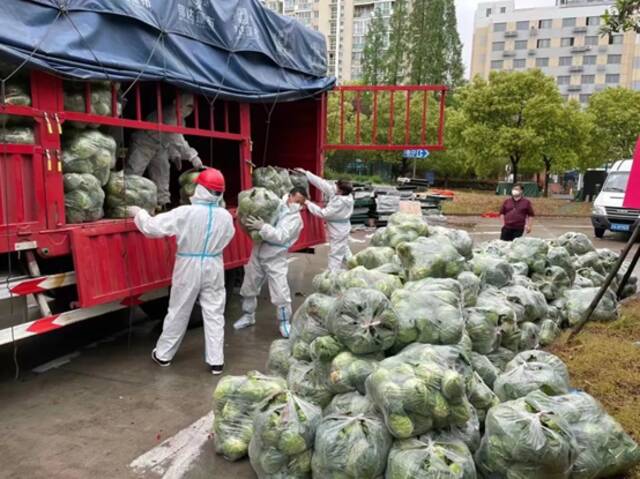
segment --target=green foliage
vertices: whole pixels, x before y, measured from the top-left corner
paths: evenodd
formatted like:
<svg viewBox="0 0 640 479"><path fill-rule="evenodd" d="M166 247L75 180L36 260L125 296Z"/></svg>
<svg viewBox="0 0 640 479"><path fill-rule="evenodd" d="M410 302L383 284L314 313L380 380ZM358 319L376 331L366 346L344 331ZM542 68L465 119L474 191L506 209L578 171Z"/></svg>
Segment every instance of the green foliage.
<svg viewBox="0 0 640 479"><path fill-rule="evenodd" d="M594 124L592 137L593 151L599 164L609 161L614 161L632 157L640 126L640 92L624 88L609 88L593 95L590 100L587 112L592 115Z"/></svg>
<svg viewBox="0 0 640 479"><path fill-rule="evenodd" d="M387 26L380 10L376 9L365 38L365 43L363 53L363 81L367 84L371 84L375 85L382 83L384 72L384 63L386 35Z"/></svg>
<svg viewBox="0 0 640 479"><path fill-rule="evenodd" d="M617 0L614 7L610 10L607 10L604 15L604 24L600 31L604 34L610 34L615 32L628 31L632 30L640 34L640 0Z"/></svg>
<svg viewBox="0 0 640 479"><path fill-rule="evenodd" d="M390 32L389 45L384 57L385 69L385 83L392 85L401 84L406 76L407 58L410 51L410 46L406 32L407 32L409 24L408 17L407 0L396 0L393 6L393 12L390 21L389 28Z"/></svg>

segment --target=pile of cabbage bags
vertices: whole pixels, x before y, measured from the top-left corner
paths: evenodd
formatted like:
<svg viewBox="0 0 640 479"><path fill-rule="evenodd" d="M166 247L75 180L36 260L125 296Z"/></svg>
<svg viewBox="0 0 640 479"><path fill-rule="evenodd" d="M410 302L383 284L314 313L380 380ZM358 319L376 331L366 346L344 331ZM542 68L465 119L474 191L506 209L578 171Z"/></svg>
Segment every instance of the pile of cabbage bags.
<svg viewBox="0 0 640 479"><path fill-rule="evenodd" d="M62 167L64 173L86 173L91 174L97 178L102 186L106 185L109 180L111 170L115 167L116 159L116 142L114 138L97 130L74 130L70 129L65 131L62 144Z"/></svg>
<svg viewBox="0 0 640 479"><path fill-rule="evenodd" d="M266 167L258 167L253 170L253 183L254 187L262 187L272 192L281 198L289 193L294 186L290 177L288 170L278 167L268 166ZM300 184L299 178L300 174L296 180ZM307 191L308 189L308 182L307 184Z"/></svg>
<svg viewBox="0 0 640 479"><path fill-rule="evenodd" d="M9 80L5 82L4 89L4 98L0 98L0 101L7 105L28 107L32 105L29 86L29 76L20 71L12 75L17 65L11 65L1 62L0 67L0 75L4 78L11 76ZM19 144L35 144L35 138L32 119L28 117L23 117L15 115L0 114L0 143Z"/></svg>
<svg viewBox="0 0 640 479"><path fill-rule="evenodd" d="M313 290L294 314L290 339L273 341L266 369L287 383L280 402L256 397L259 409L251 429L245 413L243 433L256 432L249 457L259 477L360 479L365 478L509 478L594 479L623 473L640 463L640 448L589 394L572 391L568 369L558 357L537 348L551 344L563 329L577 322L616 261L616 255L608 250L596 250L586 236L572 232L552 241L526 237L510 243L493 241L474 248L466 232L427 225L420 217L397 213L390 218L388 227L373 234L372 245L353 256L346 272L324 272L313 278ZM615 320L617 280L596 311L595 320ZM229 433L216 434L216 444L228 444ZM304 412L299 403L321 412L321 416ZM624 294L634 293L637 285L633 278Z"/></svg>
<svg viewBox="0 0 640 479"><path fill-rule="evenodd" d="M151 213L155 210L157 203L157 188L154 182L144 177L133 175L126 175L122 170L111 174L108 182L105 187L106 198L105 201L106 217L111 218L128 218L127 208L131 206L137 206Z"/></svg>
<svg viewBox="0 0 640 479"><path fill-rule="evenodd" d="M267 223L274 224L277 219L282 204L280 197L268 189L261 187L255 187L250 189L240 192L238 199L238 205L237 214L241 225L246 227L246 220L252 216L261 219ZM260 240L260 235L255 231L251 231L250 236L255 240Z"/></svg>
<svg viewBox="0 0 640 479"><path fill-rule="evenodd" d="M104 216L103 203L104 205L105 194L99 181L95 176L87 173L67 173L63 176L65 212L67 223L79 223L99 220Z"/></svg>
<svg viewBox="0 0 640 479"><path fill-rule="evenodd" d="M102 116L112 116L113 109L112 100L112 88L115 87L117 93L120 87L120 83L105 81L95 81L90 83L90 109L89 113ZM64 83L64 109L67 111L86 113L86 82L68 81ZM97 127L99 125L90 125L74 122L73 126L77 128L83 128L87 126ZM122 110L121 102L117 100L117 117L121 116Z"/></svg>

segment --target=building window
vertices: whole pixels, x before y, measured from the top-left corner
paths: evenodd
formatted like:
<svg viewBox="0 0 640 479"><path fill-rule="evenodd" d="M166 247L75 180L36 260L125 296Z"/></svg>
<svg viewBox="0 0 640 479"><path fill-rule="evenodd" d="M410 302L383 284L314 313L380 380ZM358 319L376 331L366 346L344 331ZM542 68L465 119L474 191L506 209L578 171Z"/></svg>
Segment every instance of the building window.
<svg viewBox="0 0 640 479"><path fill-rule="evenodd" d="M572 27L576 26L576 18L574 17L566 17L568 18L563 18L562 25L564 27Z"/></svg>
<svg viewBox="0 0 640 479"><path fill-rule="evenodd" d="M528 45L528 41L526 40L518 40L516 41L515 42L515 49L518 50L523 50L527 49Z"/></svg>
<svg viewBox="0 0 640 479"><path fill-rule="evenodd" d="M585 39L585 45L590 46L597 46L599 42L599 37L597 36L586 36Z"/></svg>
<svg viewBox="0 0 640 479"><path fill-rule="evenodd" d="M620 75L618 74L607 74L605 77L605 83L610 84L619 84L620 80Z"/></svg>
<svg viewBox="0 0 640 479"><path fill-rule="evenodd" d="M597 56L595 55L585 55L583 58L583 65L595 65L597 62Z"/></svg>
<svg viewBox="0 0 640 479"><path fill-rule="evenodd" d="M526 59L514 59L513 62L513 68L516 69L522 69L526 67Z"/></svg>
<svg viewBox="0 0 640 479"><path fill-rule="evenodd" d="M540 20L538 23L538 28L541 29L551 29L552 27L552 20L550 19L543 19L545 20Z"/></svg>
<svg viewBox="0 0 640 479"><path fill-rule="evenodd" d="M528 30L529 28L529 21L519 21L517 22L516 23L516 29L522 31Z"/></svg>
<svg viewBox="0 0 640 479"><path fill-rule="evenodd" d="M586 25L589 26L598 26L600 25L601 17L597 16L591 16L586 18Z"/></svg>
<svg viewBox="0 0 640 479"><path fill-rule="evenodd" d="M548 67L549 63L549 58L543 57L538 57L540 58L536 58L536 67L545 68L543 67Z"/></svg>
<svg viewBox="0 0 640 479"><path fill-rule="evenodd" d="M594 84L595 82L595 75L582 75L581 79L581 83L584 84Z"/></svg>
<svg viewBox="0 0 640 479"><path fill-rule="evenodd" d="M591 95L589 94L581 94L580 93L579 98L580 103L588 103L589 100Z"/></svg>
<svg viewBox="0 0 640 479"><path fill-rule="evenodd" d="M497 51L503 51L505 46L505 42L493 42L492 45L492 51L496 52Z"/></svg>
<svg viewBox="0 0 640 479"><path fill-rule="evenodd" d="M500 9L500 13L502 14L506 13L506 7L501 7Z"/></svg>
<svg viewBox="0 0 640 479"><path fill-rule="evenodd" d="M506 31L506 23L495 23L494 26L493 31L496 32L502 32Z"/></svg>
<svg viewBox="0 0 640 479"><path fill-rule="evenodd" d="M486 17L490 17L492 13L492 9L491 8L487 8L485 13L486 15Z"/></svg>
<svg viewBox="0 0 640 479"><path fill-rule="evenodd" d="M561 38L561 47L570 47L574 45L574 38L572 37L563 37L565 38Z"/></svg>
<svg viewBox="0 0 640 479"><path fill-rule="evenodd" d="M609 37L609 44L622 44L623 42L623 35L613 35Z"/></svg>
<svg viewBox="0 0 640 479"><path fill-rule="evenodd" d="M495 60L491 62L491 69L496 70L501 70L503 67L503 60Z"/></svg>
<svg viewBox="0 0 640 479"><path fill-rule="evenodd" d="M610 64L621 64L622 55L618 54L609 54L607 57L607 63Z"/></svg>
<svg viewBox="0 0 640 479"><path fill-rule="evenodd" d="M572 78L568 75L564 76L559 76L557 77L557 81L558 85L569 85L570 83L570 78Z"/></svg>
<svg viewBox="0 0 640 479"><path fill-rule="evenodd" d="M561 56L563 57L559 57L559 66L571 66L572 64L572 57L570 56Z"/></svg>
<svg viewBox="0 0 640 479"><path fill-rule="evenodd" d="M537 48L549 48L550 46L550 39L538 39L537 42Z"/></svg>

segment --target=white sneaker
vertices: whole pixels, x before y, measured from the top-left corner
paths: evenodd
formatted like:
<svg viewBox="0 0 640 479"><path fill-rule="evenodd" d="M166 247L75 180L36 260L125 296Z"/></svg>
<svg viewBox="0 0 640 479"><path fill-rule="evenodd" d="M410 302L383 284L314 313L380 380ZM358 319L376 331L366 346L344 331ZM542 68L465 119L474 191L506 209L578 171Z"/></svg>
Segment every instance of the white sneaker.
<svg viewBox="0 0 640 479"><path fill-rule="evenodd" d="M254 325L255 323L255 316L250 315L245 313L242 317L233 324L234 329L238 330L246 328Z"/></svg>
<svg viewBox="0 0 640 479"><path fill-rule="evenodd" d="M279 329L280 333L283 338L289 338L291 327L290 322L287 320L279 320Z"/></svg>

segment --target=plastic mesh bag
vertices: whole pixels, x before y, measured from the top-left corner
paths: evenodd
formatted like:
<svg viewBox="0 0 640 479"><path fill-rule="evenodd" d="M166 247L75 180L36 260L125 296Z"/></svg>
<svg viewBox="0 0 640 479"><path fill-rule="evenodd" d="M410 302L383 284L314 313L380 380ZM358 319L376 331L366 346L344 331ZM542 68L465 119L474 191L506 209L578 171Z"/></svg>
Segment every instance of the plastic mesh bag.
<svg viewBox="0 0 640 479"><path fill-rule="evenodd" d="M435 479L440 478L463 479L473 479L477 478L473 457L465 444L460 441L453 441L441 442L425 439L408 439L395 442L389 454L385 479Z"/></svg>
<svg viewBox="0 0 640 479"><path fill-rule="evenodd" d="M429 277L448 277L455 278L463 271L467 269L464 258L460 255L450 241L446 240L442 237L434 238L422 238L422 237L413 242L401 243L397 248L398 255L403 265L408 272L408 278L413 281Z"/></svg>
<svg viewBox="0 0 640 479"><path fill-rule="evenodd" d="M482 253L487 254L491 256L498 257L506 257L508 254L512 244L509 242L498 239L483 243L477 250L478 253Z"/></svg>
<svg viewBox="0 0 640 479"><path fill-rule="evenodd" d="M471 271L464 271L458 275L457 279L460 283L463 289L463 305L466 307L470 307L475 305L481 288L481 279Z"/></svg>
<svg viewBox="0 0 640 479"><path fill-rule="evenodd" d="M180 198L181 204L190 204L190 199L194 195L197 184L195 182L198 177L201 171L197 169L191 169L184 172L180 175L178 180L180 187Z"/></svg>
<svg viewBox="0 0 640 479"><path fill-rule="evenodd" d="M288 374L291 358L291 341L287 339L277 339L272 342L269 351L267 363L267 371L271 374L286 378Z"/></svg>
<svg viewBox="0 0 640 479"><path fill-rule="evenodd" d="M499 371L504 371L508 363L514 358L516 353L511 350L501 346L485 356ZM493 386L495 387L495 382Z"/></svg>
<svg viewBox="0 0 640 479"><path fill-rule="evenodd" d="M66 130L63 138L62 147L62 162L63 172L68 173L88 173L94 175L100 182L102 186L106 185L110 177L110 170L115 167L116 161L116 149L117 145L114 138L97 130Z"/></svg>
<svg viewBox="0 0 640 479"><path fill-rule="evenodd" d="M576 270L585 269L589 269L594 271L601 275L606 275L608 272L607 265L605 265L598 253L596 251L593 251L580 255L574 258L574 265Z"/></svg>
<svg viewBox="0 0 640 479"><path fill-rule="evenodd" d="M313 290L319 293L326 295L335 295L340 292L340 288L338 284L338 278L340 274L340 271L334 271L326 270L314 276L312 283Z"/></svg>
<svg viewBox="0 0 640 479"><path fill-rule="evenodd" d="M354 416L364 414L377 414L375 406L368 397L357 392L349 392L334 396L329 405L324 409L323 414L324 416L335 415L341 415Z"/></svg>
<svg viewBox="0 0 640 479"><path fill-rule="evenodd" d="M368 376L374 372L378 366L378 358L370 356L357 356L347 351L340 353L333 358L330 365L329 378L329 386L333 393L344 393L356 391L365 394L365 382Z"/></svg>
<svg viewBox="0 0 640 479"><path fill-rule="evenodd" d="M17 144L35 144L35 137L33 128L29 126L8 126L0 128L0 143Z"/></svg>
<svg viewBox="0 0 640 479"><path fill-rule="evenodd" d="M539 339L540 327L536 324L532 322L526 321L519 325L520 329L520 339L519 350L524 351L533 349L537 348L539 343Z"/></svg>
<svg viewBox="0 0 640 479"><path fill-rule="evenodd" d="M408 344L416 342L439 344L457 344L461 339L464 328L464 319L461 307L461 297L462 289L460 283L451 279L428 278L418 281L407 283L403 289L396 290L393 294L391 301L398 317L398 337L395 349L397 350Z"/></svg>
<svg viewBox="0 0 640 479"><path fill-rule="evenodd" d="M569 324L573 326L579 322L596 295L598 294L599 288L595 287L589 287L587 288L566 290L564 294L566 314ZM591 321L611 321L617 319L617 312L616 307L617 303L615 293L610 289L608 289L591 316Z"/></svg>
<svg viewBox="0 0 640 479"><path fill-rule="evenodd" d="M573 259L571 255L565 247L561 246L550 246L547 255L547 262L549 266L554 266L562 268L567 274L572 281L575 276L575 268L573 263Z"/></svg>
<svg viewBox="0 0 640 479"><path fill-rule="evenodd" d="M155 210L157 203L157 187L154 182L144 177L135 175L125 175L123 171L118 171L111 174L108 182L105 187L106 197L105 204L107 217L112 218L126 218L129 216L127 210L128 206L137 206L151 213Z"/></svg>
<svg viewBox="0 0 640 479"><path fill-rule="evenodd" d="M452 244L460 255L468 259L470 259L473 255L473 241L470 235L466 231L457 229L448 228L440 226L432 226L430 230L430 237L446 237Z"/></svg>
<svg viewBox="0 0 640 479"><path fill-rule="evenodd" d="M406 354L385 359L374 373L369 376L366 382L366 390L368 395L383 414L387 426L392 435L401 439L423 434L432 429L455 425L462 426L471 418L471 406L467 400L464 376L440 363L429 361Z"/></svg>
<svg viewBox="0 0 640 479"><path fill-rule="evenodd" d="M298 396L322 408L326 407L330 402L334 394L329 390L328 377L329 369L327 364L302 361L291 361L287 382L289 389Z"/></svg>
<svg viewBox="0 0 640 479"><path fill-rule="evenodd" d="M120 84L107 81L90 82L91 89L90 98L90 113L102 116L112 116L113 107L112 102L112 86L119 91ZM86 113L86 82L65 81L64 84L64 109L68 111ZM121 102L117 100L117 116L121 116L122 112ZM79 127L76 121L73 126Z"/></svg>
<svg viewBox="0 0 640 479"><path fill-rule="evenodd" d="M555 395L566 394L570 388L568 371L560 359L553 355L542 351L525 351L515 356L506 366L505 371L495 380L494 391L502 401L520 398L535 390L540 390L549 395Z"/></svg>
<svg viewBox="0 0 640 479"><path fill-rule="evenodd" d="M302 305L297 310L293 317L290 338L292 346L292 354L295 359L302 360L311 360L309 345L317 338L325 336L329 334L327 327L327 320L336 299L319 293L315 293L306 298Z"/></svg>
<svg viewBox="0 0 640 479"><path fill-rule="evenodd" d="M552 301L562 295L563 291L571 287L572 281L566 270L559 266L550 266L545 269L544 273L535 273L532 277L533 281L535 282L547 301Z"/></svg>
<svg viewBox="0 0 640 479"><path fill-rule="evenodd" d="M286 169L279 168L271 166L261 167L253 169L253 185L256 187L260 187L265 188L280 197L281 197L289 193L293 186Z"/></svg>
<svg viewBox="0 0 640 479"><path fill-rule="evenodd" d="M325 416L319 426L316 435L312 463L313 477L325 479L382 479L385 469L387 457L391 446L392 440L381 418L375 414L361 414L353 416L341 415L335 415Z"/></svg>
<svg viewBox="0 0 640 479"><path fill-rule="evenodd" d="M66 219L67 223L78 223L90 221L96 221L100 219L105 215L103 209L105 194L98 179L90 174L66 173L64 176L63 182L65 195L64 199Z"/></svg>
<svg viewBox="0 0 640 479"><path fill-rule="evenodd" d="M497 405L488 412L485 424L485 432L480 447L475 456L477 468L482 477L520 479L569 479L576 456L576 445L575 438L566 421L559 415L551 411L541 410L523 398Z"/></svg>
<svg viewBox="0 0 640 479"><path fill-rule="evenodd" d="M282 378L266 376L256 371L252 371L243 376L225 376L219 382L213 394L214 428L216 452L232 462L247 455L249 443L254 433L253 421L257 413L269 405L269 403L285 392L286 384Z"/></svg>
<svg viewBox="0 0 640 479"><path fill-rule="evenodd" d="M419 437L423 441L427 440L439 442L453 442L460 441L465 444L472 453L476 451L480 445L481 438L479 417L474 408L470 408L471 417L463 426L451 426L441 429L430 431Z"/></svg>
<svg viewBox="0 0 640 479"><path fill-rule="evenodd" d="M259 479L277 479L294 478L303 479L311 477L311 465L312 451L316 430L322 418L321 408L289 393L285 393L283 398L276 401L263 411L258 413L254 420L254 433L250 443L248 452L251 464Z"/></svg>
<svg viewBox="0 0 640 479"><path fill-rule="evenodd" d="M399 277L394 275L385 273L376 269L368 269L362 266L358 266L350 270L342 272L337 276L337 289L343 291L352 288L369 288L378 290L388 297L396 290L402 287L402 282Z"/></svg>
<svg viewBox="0 0 640 479"><path fill-rule="evenodd" d="M487 254L475 254L470 263L472 271L486 284L497 287L502 287L507 285L511 280L514 274L513 266L503 258L497 257Z"/></svg>
<svg viewBox="0 0 640 479"><path fill-rule="evenodd" d="M328 331L333 335L354 354L366 354L384 351L392 347L395 343L398 331L398 317L391 304L384 294L377 290L361 288L353 288L345 291L335 302L328 320Z"/></svg>
<svg viewBox="0 0 640 479"><path fill-rule="evenodd" d="M550 319L545 319L540 326L539 336L538 340L540 346L544 347L552 344L555 340L561 333L560 329L554 320Z"/></svg>
<svg viewBox="0 0 640 479"><path fill-rule="evenodd" d="M280 198L274 193L262 187L255 187L240 192L238 196L238 206L237 213L238 219L241 225L246 228L246 221L249 216L257 217L270 224L274 224L277 218L281 204ZM258 231L251 231L250 236L255 240L260 240L261 238Z"/></svg>
<svg viewBox="0 0 640 479"><path fill-rule="evenodd" d="M429 232L429 228L425 220L421 216L413 214L401 212L396 212L389 217L388 222L388 226L400 226L407 230L410 229L416 232L420 236L428 236Z"/></svg>
<svg viewBox="0 0 640 479"><path fill-rule="evenodd" d="M475 307L465 309L465 318L466 330L472 342L472 350L482 354L486 354L494 350L499 346L500 342L499 316L496 312L486 308Z"/></svg>
<svg viewBox="0 0 640 479"><path fill-rule="evenodd" d="M329 362L341 352L345 349L344 345L331 335L325 335L327 336L322 336L315 339L309 344L309 354L312 360L318 362Z"/></svg>
<svg viewBox="0 0 640 479"><path fill-rule="evenodd" d="M529 272L542 272L546 266L546 258L549 246L545 241L539 238L529 237L521 237L515 239L508 254L509 261L513 263L521 262L527 264Z"/></svg>
<svg viewBox="0 0 640 479"><path fill-rule="evenodd" d="M469 355L470 362L474 370L482 379L488 387L493 388L495 380L501 372L486 356L472 351ZM508 361L504 362L506 367Z"/></svg>
<svg viewBox="0 0 640 479"><path fill-rule="evenodd" d="M289 176L292 187L296 187L303 188L306 192L309 197L309 182L306 175L295 171L289 172Z"/></svg>
<svg viewBox="0 0 640 479"><path fill-rule="evenodd" d="M535 289L535 286L528 287L517 285L504 287L501 291L507 299L514 307L519 318L528 321L536 321L547 316L548 312L548 308L546 300L543 294L539 291ZM522 315L518 314L518 310L522 310Z"/></svg>
<svg viewBox="0 0 640 479"><path fill-rule="evenodd" d="M640 463L640 448L615 420L605 412L601 405L592 397L586 393L577 391L565 395L550 397L539 391L527 395L526 400L539 410L553 411L564 418L575 438L577 449L577 457L571 473L571 478L582 479L591 479L616 476L621 475Z"/></svg>
<svg viewBox="0 0 640 479"><path fill-rule="evenodd" d="M394 262L395 252L393 248L387 247L379 247L371 246L373 247L368 247L361 251L350 257L347 263L349 268L352 269L358 266L363 266L368 269L373 269L386 264Z"/></svg>
<svg viewBox="0 0 640 479"><path fill-rule="evenodd" d="M560 236L556 241L557 245L564 247L571 255L582 255L594 250L595 249L592 243L586 235L582 233L568 232Z"/></svg>

